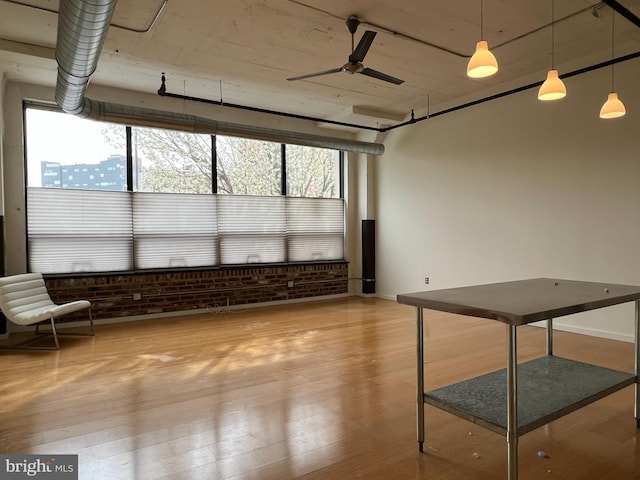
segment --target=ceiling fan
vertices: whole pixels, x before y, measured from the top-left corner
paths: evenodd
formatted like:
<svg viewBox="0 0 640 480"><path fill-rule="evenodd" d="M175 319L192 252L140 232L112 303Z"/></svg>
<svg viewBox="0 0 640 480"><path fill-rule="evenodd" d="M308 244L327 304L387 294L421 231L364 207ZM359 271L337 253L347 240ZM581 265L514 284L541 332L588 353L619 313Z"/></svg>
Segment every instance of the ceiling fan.
<svg viewBox="0 0 640 480"><path fill-rule="evenodd" d="M357 73L398 85L402 84L405 81L379 71L369 68L364 67L362 63L376 35L376 32L367 30L362 36L357 46L354 49L354 35L360 23L358 16L352 15L345 21L351 35L352 41L352 52L348 58L348 62L342 66L328 70L297 76L286 79L292 81L305 79L330 74L342 72L353 74Z"/></svg>

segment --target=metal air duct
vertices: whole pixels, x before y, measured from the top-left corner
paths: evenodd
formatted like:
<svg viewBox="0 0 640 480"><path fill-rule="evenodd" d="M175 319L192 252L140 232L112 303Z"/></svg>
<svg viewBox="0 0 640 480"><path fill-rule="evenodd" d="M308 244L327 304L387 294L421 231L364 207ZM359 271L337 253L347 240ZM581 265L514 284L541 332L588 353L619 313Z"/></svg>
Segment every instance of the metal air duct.
<svg viewBox="0 0 640 480"><path fill-rule="evenodd" d="M283 143L302 145L376 155L383 155L385 146L380 144L251 126L216 121L211 119L138 107L96 101L84 97L91 76L95 70L98 60L116 4L116 0L60 0L57 37L56 58L58 65L58 74L55 95L56 102L65 112L94 120L156 128L164 128L198 133L227 135Z"/></svg>

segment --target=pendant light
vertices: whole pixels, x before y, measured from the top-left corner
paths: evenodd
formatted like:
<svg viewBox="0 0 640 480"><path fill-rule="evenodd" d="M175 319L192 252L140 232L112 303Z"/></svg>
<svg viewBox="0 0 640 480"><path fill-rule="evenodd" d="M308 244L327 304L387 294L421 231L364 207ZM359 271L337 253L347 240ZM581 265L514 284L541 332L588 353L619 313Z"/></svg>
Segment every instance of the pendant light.
<svg viewBox="0 0 640 480"><path fill-rule="evenodd" d="M552 21L551 25L552 31L552 65L543 84L541 86L538 93L538 99L545 101L560 99L566 97L566 87L559 77L558 72L555 68L555 0L552 0Z"/></svg>
<svg viewBox="0 0 640 480"><path fill-rule="evenodd" d="M619 99L614 87L614 63L611 66L611 93L608 94L608 98L601 108L599 116L603 119L617 118L626 115L626 110L624 104ZM615 32L614 28L615 24L615 11L612 11L612 28L611 53L612 61L614 58L614 36Z"/></svg>
<svg viewBox="0 0 640 480"><path fill-rule="evenodd" d="M488 43L483 38L483 0L481 0L481 30L480 41L477 42L475 52L469 61L467 68L467 75L472 78L481 78L488 77L494 74L498 71L498 64L496 59L488 47Z"/></svg>

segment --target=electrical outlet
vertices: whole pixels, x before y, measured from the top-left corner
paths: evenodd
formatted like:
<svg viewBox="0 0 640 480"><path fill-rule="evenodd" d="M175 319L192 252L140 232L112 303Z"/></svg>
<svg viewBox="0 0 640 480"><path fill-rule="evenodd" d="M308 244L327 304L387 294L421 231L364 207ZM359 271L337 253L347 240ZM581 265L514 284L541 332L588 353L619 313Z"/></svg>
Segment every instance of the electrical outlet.
<svg viewBox="0 0 640 480"><path fill-rule="evenodd" d="M287 286L290 288L292 288L294 286L294 282L291 280L287 282Z"/></svg>
<svg viewBox="0 0 640 480"><path fill-rule="evenodd" d="M424 277L424 282L425 284L429 284L430 280L431 279L427 276Z"/></svg>
<svg viewBox="0 0 640 480"><path fill-rule="evenodd" d="M141 293L135 292L137 293L133 293L133 300L136 301L141 300Z"/></svg>

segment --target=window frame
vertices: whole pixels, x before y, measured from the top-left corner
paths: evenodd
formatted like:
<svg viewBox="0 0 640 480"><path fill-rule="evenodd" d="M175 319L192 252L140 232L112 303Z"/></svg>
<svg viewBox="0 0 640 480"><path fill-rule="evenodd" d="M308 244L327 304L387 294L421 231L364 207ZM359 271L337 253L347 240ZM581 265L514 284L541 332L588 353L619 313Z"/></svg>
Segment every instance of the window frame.
<svg viewBox="0 0 640 480"><path fill-rule="evenodd" d="M344 197L344 174L345 162L344 151L338 151L336 187L338 197L323 197L332 200L341 200L343 206L342 259L289 261L289 238L285 235L285 257L283 262L261 263L223 264L220 261L220 234L218 233L216 240L218 244L217 251L218 261L216 265L184 267L138 268L134 260L131 270L121 271L112 270L83 272L83 276L90 275L119 274L138 273L156 271L174 271L219 269L245 267L263 267L271 265L290 265L332 263L346 263L347 214L346 203ZM29 160L27 148L27 128L26 115L28 109L39 109L64 114L62 110L55 105L28 100L24 100L23 104L24 172L25 194L24 198L25 212L25 236L27 268L31 265L30 248L29 214L27 192L29 187L28 164ZM138 174L134 169L132 129L136 127L125 125L126 155L126 191L130 194L138 193L135 188L134 176ZM210 133L211 147L212 191L206 194L216 196L229 194L218 194L218 174L217 170L218 156L217 141L218 135ZM287 144L280 143L280 196L293 199L304 198L314 199L316 197L287 197L287 164L286 160ZM74 275L74 272L61 272L54 275ZM132 238L132 249L135 249L136 239ZM135 259L136 253L132 250L131 255ZM322 196L315 199L322 200ZM151 193L140 191L139 193Z"/></svg>

